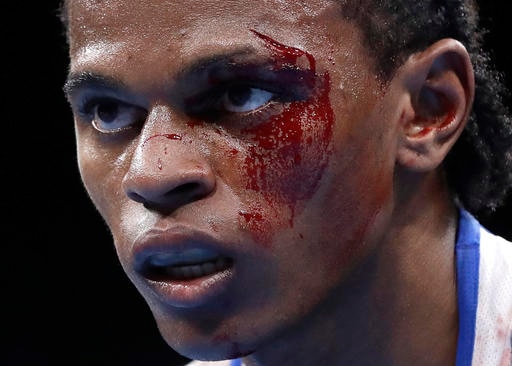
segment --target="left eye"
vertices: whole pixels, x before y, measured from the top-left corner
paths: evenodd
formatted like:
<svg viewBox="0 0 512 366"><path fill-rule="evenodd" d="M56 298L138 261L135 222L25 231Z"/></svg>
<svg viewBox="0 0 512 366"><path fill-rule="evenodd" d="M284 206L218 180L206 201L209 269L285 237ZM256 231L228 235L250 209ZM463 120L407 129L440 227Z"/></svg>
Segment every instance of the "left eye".
<svg viewBox="0 0 512 366"><path fill-rule="evenodd" d="M243 85L236 85L229 88L222 96L221 103L223 109L229 112L240 113L248 112L256 110L267 104L274 96L273 93L266 90Z"/></svg>

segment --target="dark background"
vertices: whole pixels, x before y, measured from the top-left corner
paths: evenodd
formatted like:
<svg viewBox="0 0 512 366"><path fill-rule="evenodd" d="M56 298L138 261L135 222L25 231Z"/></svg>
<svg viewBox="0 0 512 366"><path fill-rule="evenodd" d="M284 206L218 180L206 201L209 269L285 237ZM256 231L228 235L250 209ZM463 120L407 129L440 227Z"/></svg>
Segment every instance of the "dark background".
<svg viewBox="0 0 512 366"><path fill-rule="evenodd" d="M9 27L3 33L2 55L4 80L2 133L3 161L0 167L4 184L2 265L4 286L2 290L4 346L0 359L1 365L54 365L61 362L71 365L183 365L187 360L174 353L162 340L147 306L123 273L115 255L110 236L82 188L77 171L72 117L61 91L66 72L67 58L60 24L56 17L57 0L46 0L4 5L4 19ZM508 20L507 1L486 1L482 5L484 25L492 32L486 40L496 59L497 67L505 72L507 84L512 87L512 61L507 49L511 36ZM484 222L493 231L512 240L512 196L506 206Z"/></svg>

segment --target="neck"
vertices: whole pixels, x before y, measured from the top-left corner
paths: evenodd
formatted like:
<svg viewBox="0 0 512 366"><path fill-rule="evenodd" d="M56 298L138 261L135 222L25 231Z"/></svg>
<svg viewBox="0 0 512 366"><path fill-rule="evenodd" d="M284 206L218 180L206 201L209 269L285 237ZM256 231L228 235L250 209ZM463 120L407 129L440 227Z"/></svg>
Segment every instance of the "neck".
<svg viewBox="0 0 512 366"><path fill-rule="evenodd" d="M457 212L442 187L427 183L421 188L426 191L414 195L414 200L406 200L407 205L397 205L392 222L386 236L380 239L376 249L340 287L296 328L274 339L261 351L245 359L245 365L349 365L355 366L370 365L453 365L455 361L458 322L457 316L454 253L454 248L457 224Z"/></svg>

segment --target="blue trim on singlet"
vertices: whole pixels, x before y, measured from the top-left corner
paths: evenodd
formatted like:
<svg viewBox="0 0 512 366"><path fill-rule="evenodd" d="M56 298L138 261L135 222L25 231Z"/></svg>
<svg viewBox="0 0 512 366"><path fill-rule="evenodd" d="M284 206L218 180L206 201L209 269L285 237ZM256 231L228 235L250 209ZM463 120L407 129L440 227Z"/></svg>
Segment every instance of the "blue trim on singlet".
<svg viewBox="0 0 512 366"><path fill-rule="evenodd" d="M242 366L242 360L240 359L235 359L231 361L230 366Z"/></svg>
<svg viewBox="0 0 512 366"><path fill-rule="evenodd" d="M457 284L457 296L459 316L459 333L457 347L456 362L456 366L471 366L472 362L475 339L476 318L478 301L479 271L480 253L480 224L470 213L460 208L459 225L455 249Z"/></svg>

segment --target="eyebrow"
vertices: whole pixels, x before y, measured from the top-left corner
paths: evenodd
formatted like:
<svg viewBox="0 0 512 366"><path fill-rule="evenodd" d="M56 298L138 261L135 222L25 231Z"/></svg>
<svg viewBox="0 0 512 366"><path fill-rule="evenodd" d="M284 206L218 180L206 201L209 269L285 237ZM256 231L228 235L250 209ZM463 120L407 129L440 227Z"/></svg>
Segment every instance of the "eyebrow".
<svg viewBox="0 0 512 366"><path fill-rule="evenodd" d="M62 89L67 96L71 96L79 90L88 89L125 90L131 89L124 83L118 79L87 71L75 73L69 74L65 83ZM179 71L176 76L177 81L189 79L191 75L197 75L203 73L208 73L215 69L232 61L234 57L241 56L248 56L256 53L253 47L248 47L228 52L207 56L194 61L183 67Z"/></svg>
<svg viewBox="0 0 512 366"><path fill-rule="evenodd" d="M94 73L85 71L86 72L73 73L69 75L63 87L64 93L68 96L73 95L77 91L83 89L102 89L117 90L126 89L126 85L122 82L114 78L108 77Z"/></svg>
<svg viewBox="0 0 512 366"><path fill-rule="evenodd" d="M183 75L192 74L202 70L209 69L215 66L231 62L235 57L240 56L249 56L255 54L255 49L251 47L246 47L239 49L228 52L219 53L199 58L195 61L191 62L180 70L178 74L178 78Z"/></svg>

